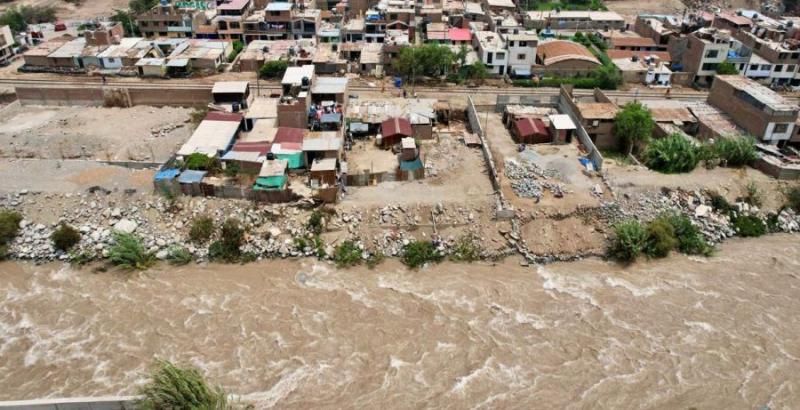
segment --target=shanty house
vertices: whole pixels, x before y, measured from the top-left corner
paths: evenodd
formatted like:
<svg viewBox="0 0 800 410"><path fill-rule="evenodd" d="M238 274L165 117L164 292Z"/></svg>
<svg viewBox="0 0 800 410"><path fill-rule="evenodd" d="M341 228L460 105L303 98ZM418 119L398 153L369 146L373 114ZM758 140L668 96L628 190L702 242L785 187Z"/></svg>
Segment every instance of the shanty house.
<svg viewBox="0 0 800 410"><path fill-rule="evenodd" d="M215 104L232 105L238 104L238 107L247 108L250 96L249 83L246 81L227 81L223 82L215 82L212 92L212 96ZM234 111L236 111L237 106L234 106Z"/></svg>
<svg viewBox="0 0 800 410"><path fill-rule="evenodd" d="M526 144L551 143L552 141L549 130L546 124L540 118L523 117L516 120L513 127L512 134L517 143Z"/></svg>
<svg viewBox="0 0 800 410"><path fill-rule="evenodd" d="M219 156L231 146L240 126L240 122L228 121L203 120L186 143L176 152L180 156L187 156L193 153L201 153L211 157Z"/></svg>
<svg viewBox="0 0 800 410"><path fill-rule="evenodd" d="M336 172L337 161L336 158L324 158L315 160L311 165L310 174L311 187L321 187L326 185L331 186L335 186L337 177Z"/></svg>
<svg viewBox="0 0 800 410"><path fill-rule="evenodd" d="M402 138L414 136L410 122L404 118L395 117L386 120L381 123L381 131L382 135L381 146L387 148L392 146L401 142Z"/></svg>
<svg viewBox="0 0 800 410"><path fill-rule="evenodd" d="M288 163L286 160L278 159L271 159L267 158L263 163L255 183L253 189L257 191L264 190L282 190L286 188L288 179L287 172Z"/></svg>

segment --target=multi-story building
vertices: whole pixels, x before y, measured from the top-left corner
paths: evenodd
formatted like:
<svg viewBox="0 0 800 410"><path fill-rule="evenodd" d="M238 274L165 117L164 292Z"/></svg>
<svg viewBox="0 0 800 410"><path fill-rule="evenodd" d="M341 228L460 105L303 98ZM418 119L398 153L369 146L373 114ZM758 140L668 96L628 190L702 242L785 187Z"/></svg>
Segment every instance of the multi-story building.
<svg viewBox="0 0 800 410"><path fill-rule="evenodd" d="M4 64L11 60L15 55L13 47L14 41L13 35L8 25L0 27L0 64Z"/></svg>
<svg viewBox="0 0 800 410"><path fill-rule="evenodd" d="M309 39L316 38L317 30L321 25L321 12L317 9L308 9L302 10L292 9L292 34L295 39Z"/></svg>
<svg viewBox="0 0 800 410"><path fill-rule="evenodd" d="M508 48L508 71L518 76L531 76L531 67L535 64L538 41L538 37L534 31L527 31L516 34L505 34L504 38Z"/></svg>
<svg viewBox="0 0 800 410"><path fill-rule="evenodd" d="M508 58L508 52L506 48L506 44L500 34L490 31L476 31L473 40L473 45L477 50L479 58L486 66L491 74L496 74L503 75L507 72Z"/></svg>
<svg viewBox="0 0 800 410"><path fill-rule="evenodd" d="M715 78L708 97L708 102L728 114L736 124L762 142L772 144L784 144L792 137L798 116L798 106L790 102L774 91L752 80L739 75L720 75Z"/></svg>
<svg viewBox="0 0 800 410"><path fill-rule="evenodd" d="M712 28L703 28L688 35L687 40L686 49L682 56L682 64L684 71L695 73L694 81L703 84L707 84L711 82L720 63L726 60L731 46L731 36L729 31Z"/></svg>
<svg viewBox="0 0 800 410"><path fill-rule="evenodd" d="M736 41L733 47L740 59L732 60L737 66L742 75L768 85L775 86L787 85L800 82L795 80L800 62L800 49L798 49L798 42L793 40L789 41L785 40L785 31L781 25L779 30L774 30L759 24L748 30L739 30L734 36ZM747 61L743 61L745 57L750 57Z"/></svg>
<svg viewBox="0 0 800 410"><path fill-rule="evenodd" d="M155 6L148 11L137 16L137 25L140 32L144 37L150 38L159 37L182 38L190 38L194 37L197 27L207 23L216 13L215 9L207 10L199 10L191 8L181 8L174 4L163 2Z"/></svg>
<svg viewBox="0 0 800 410"><path fill-rule="evenodd" d="M244 23L252 9L252 4L251 0L231 0L217 6L217 14L213 20L217 27L217 33L220 39L224 39L244 41Z"/></svg>
<svg viewBox="0 0 800 410"><path fill-rule="evenodd" d="M529 29L543 29L548 27L554 30L589 31L604 30L618 30L626 27L625 19L617 13L605 11L529 11L525 16L525 27Z"/></svg>

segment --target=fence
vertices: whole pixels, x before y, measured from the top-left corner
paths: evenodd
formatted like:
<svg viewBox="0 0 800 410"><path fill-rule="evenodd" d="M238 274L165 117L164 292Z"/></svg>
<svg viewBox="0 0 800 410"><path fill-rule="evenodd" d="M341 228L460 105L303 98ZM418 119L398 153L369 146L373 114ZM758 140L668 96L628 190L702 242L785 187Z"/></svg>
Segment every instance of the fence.
<svg viewBox="0 0 800 410"><path fill-rule="evenodd" d="M100 410L131 410L136 409L136 396L120 396L118 397L87 397L67 398L45 399L23 400L17 401L0 401L0 409L29 410L77 410L81 409Z"/></svg>
<svg viewBox="0 0 800 410"><path fill-rule="evenodd" d="M582 125L577 115L572 108L568 100L571 98L564 87L562 86L558 105L559 111L570 116L576 127L575 133L577 136L580 142L585 148L587 150L589 159L592 161L595 170L599 171L602 169L603 159L602 155L595 145Z"/></svg>
<svg viewBox="0 0 800 410"><path fill-rule="evenodd" d="M543 106L550 106L554 107L558 105L559 101L559 96L555 95L550 95L542 94L540 95L498 95L496 104L494 106L494 112L499 113L504 113L507 105L520 105Z"/></svg>

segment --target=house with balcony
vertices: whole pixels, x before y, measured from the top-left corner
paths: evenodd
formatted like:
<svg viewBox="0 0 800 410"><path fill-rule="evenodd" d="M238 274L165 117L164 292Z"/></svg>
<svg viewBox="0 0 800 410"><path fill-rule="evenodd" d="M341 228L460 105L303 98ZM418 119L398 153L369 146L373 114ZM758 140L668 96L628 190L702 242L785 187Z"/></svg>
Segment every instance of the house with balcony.
<svg viewBox="0 0 800 410"><path fill-rule="evenodd" d="M515 34L507 34L503 35L508 48L508 72L516 76L523 77L531 77L531 66L535 65L538 41L538 37L534 31L525 31Z"/></svg>
<svg viewBox="0 0 800 410"><path fill-rule="evenodd" d="M781 27L773 29L760 23L749 30L741 30L735 33L733 48L740 59L730 59L737 67L742 75L760 82L766 85L774 86L795 85L800 84L800 80L795 80L800 62L800 41L786 38L785 29ZM742 61L746 56L750 56L747 62Z"/></svg>
<svg viewBox="0 0 800 410"><path fill-rule="evenodd" d="M222 3L217 6L217 14L213 20L217 28L217 33L220 39L245 41L244 36L244 22L249 15L252 9L252 4L251 0L231 0L226 2Z"/></svg>
<svg viewBox="0 0 800 410"><path fill-rule="evenodd" d="M208 10L200 10L193 8L186 8L177 6L181 3L161 3L137 16L137 26L143 37L150 38L160 37L175 38L193 38L198 27L208 22L210 13L212 19L216 14L216 10L212 9Z"/></svg>
<svg viewBox="0 0 800 410"><path fill-rule="evenodd" d="M306 9L304 10L292 9L292 35L294 39L312 39L316 38L317 30L321 25L321 11L317 9Z"/></svg>
<svg viewBox="0 0 800 410"><path fill-rule="evenodd" d="M694 82L701 84L710 84L716 74L719 64L727 59L729 50L731 49L731 36L729 31L710 27L708 28L702 28L687 36L687 40L686 49L682 56L682 64L684 71L695 73Z"/></svg>
<svg viewBox="0 0 800 410"><path fill-rule="evenodd" d="M492 31L476 31L474 37L473 44L477 51L479 58L486 66L490 73L495 74L502 75L506 74L509 60L507 47L505 41L500 34Z"/></svg>

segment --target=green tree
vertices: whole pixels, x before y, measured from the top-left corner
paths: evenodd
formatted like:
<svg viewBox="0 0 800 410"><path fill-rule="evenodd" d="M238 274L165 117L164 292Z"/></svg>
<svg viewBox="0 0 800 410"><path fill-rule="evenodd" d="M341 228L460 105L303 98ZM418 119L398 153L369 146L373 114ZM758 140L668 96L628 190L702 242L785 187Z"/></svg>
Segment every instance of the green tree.
<svg viewBox="0 0 800 410"><path fill-rule="evenodd" d="M467 67L466 74L467 78L473 80L478 84L482 84L485 78L487 78L489 74L489 71L487 67L482 61L477 61Z"/></svg>
<svg viewBox="0 0 800 410"><path fill-rule="evenodd" d="M288 67L288 62L281 60L273 60L265 63L259 70L259 75L261 78L270 79L281 78L284 74Z"/></svg>
<svg viewBox="0 0 800 410"><path fill-rule="evenodd" d="M144 13L148 11L158 4L158 0L131 0L128 5L130 10L133 14L140 14Z"/></svg>
<svg viewBox="0 0 800 410"><path fill-rule="evenodd" d="M648 168L664 173L681 173L693 171L699 161L698 150L689 140L679 133L675 133L666 137L654 140L649 144L644 153L644 162Z"/></svg>
<svg viewBox="0 0 800 410"><path fill-rule="evenodd" d="M739 71L734 64L727 60L726 60L719 64L715 72L720 75L738 75Z"/></svg>
<svg viewBox="0 0 800 410"><path fill-rule="evenodd" d="M10 26L11 30L19 32L27 30L28 24L36 24L56 21L56 9L52 6L31 6L23 5L21 6L14 6L10 7L0 15L0 26L5 25Z"/></svg>
<svg viewBox="0 0 800 410"><path fill-rule="evenodd" d="M616 90L622 82L622 76L615 66L611 65L604 65L597 68L594 72L594 76L597 80L597 86L602 89L607 90Z"/></svg>
<svg viewBox="0 0 800 410"><path fill-rule="evenodd" d="M470 50L466 45L462 44L460 47L458 52L454 55L454 59L459 62L459 67L463 67L466 65L466 61L467 57L469 54Z"/></svg>
<svg viewBox="0 0 800 410"><path fill-rule="evenodd" d="M627 104L615 115L615 133L626 145L628 154L632 153L635 144L647 142L650 138L655 124L649 110L638 102L632 102Z"/></svg>
<svg viewBox="0 0 800 410"><path fill-rule="evenodd" d="M116 9L110 20L118 22L122 25L126 36L132 36L139 35L139 30L135 20L134 15L129 11Z"/></svg>

